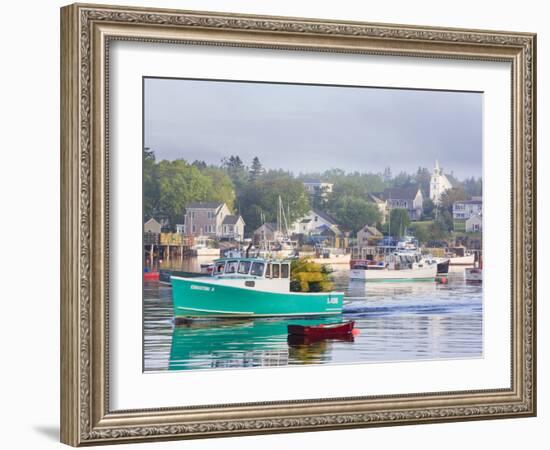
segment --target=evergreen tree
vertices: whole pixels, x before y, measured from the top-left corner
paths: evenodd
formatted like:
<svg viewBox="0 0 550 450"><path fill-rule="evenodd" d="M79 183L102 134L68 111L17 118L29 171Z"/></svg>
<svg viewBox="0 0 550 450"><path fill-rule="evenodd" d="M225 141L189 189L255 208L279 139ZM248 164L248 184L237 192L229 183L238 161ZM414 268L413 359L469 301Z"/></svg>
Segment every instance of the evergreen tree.
<svg viewBox="0 0 550 450"><path fill-rule="evenodd" d="M251 167L249 172L250 174L250 178L252 182L256 182L260 176L264 174L264 169L258 157L256 155L253 159Z"/></svg>

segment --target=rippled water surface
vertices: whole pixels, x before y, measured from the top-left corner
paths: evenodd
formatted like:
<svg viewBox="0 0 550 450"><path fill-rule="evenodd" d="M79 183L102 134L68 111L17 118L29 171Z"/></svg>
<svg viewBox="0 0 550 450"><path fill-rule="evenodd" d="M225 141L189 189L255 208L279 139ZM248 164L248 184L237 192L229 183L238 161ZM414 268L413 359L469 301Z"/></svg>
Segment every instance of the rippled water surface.
<svg viewBox="0 0 550 450"><path fill-rule="evenodd" d="M144 296L144 370L153 371L274 366L337 363L351 363L451 358L473 358L482 356L482 286L466 284L463 278L463 268L451 268L448 285L427 282L403 283L369 283L349 281L346 269L334 272L335 290L344 291L346 297L343 315L330 319L229 319L213 321L197 321L184 325L173 326L171 288L155 283L145 283ZM287 338L288 324L310 324L354 320L358 335L346 339L315 342L294 341Z"/></svg>

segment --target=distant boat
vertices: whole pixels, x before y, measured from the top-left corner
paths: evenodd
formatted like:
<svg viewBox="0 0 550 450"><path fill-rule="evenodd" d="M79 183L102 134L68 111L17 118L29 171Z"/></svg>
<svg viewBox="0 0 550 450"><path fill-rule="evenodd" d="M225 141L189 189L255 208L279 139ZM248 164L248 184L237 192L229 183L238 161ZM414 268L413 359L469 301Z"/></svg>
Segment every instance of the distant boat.
<svg viewBox="0 0 550 450"><path fill-rule="evenodd" d="M211 247L213 240L205 236L200 236L196 238L195 244L191 247L191 251L194 256L211 256L220 257L220 249L218 248Z"/></svg>
<svg viewBox="0 0 550 450"><path fill-rule="evenodd" d="M470 252L462 246L450 248L448 252L445 256L449 258L449 265L474 265L475 257L474 253Z"/></svg>
<svg viewBox="0 0 550 450"><path fill-rule="evenodd" d="M144 272L144 273L143 277L145 281L155 281L159 280L159 272Z"/></svg>
<svg viewBox="0 0 550 450"><path fill-rule="evenodd" d="M434 258L437 264L437 274L446 274L449 272L450 258Z"/></svg>
<svg viewBox="0 0 550 450"><path fill-rule="evenodd" d="M482 281L482 269L480 268L465 268L465 281L471 283L481 283Z"/></svg>
<svg viewBox="0 0 550 450"><path fill-rule="evenodd" d="M171 276L177 276L190 278L201 277L207 277L212 275L207 272L199 272L179 271L164 269L159 270L159 280L161 284L171 285Z"/></svg>
<svg viewBox="0 0 550 450"><path fill-rule="evenodd" d="M390 281L394 282L401 281L434 281L437 274L437 264L436 260L422 256L419 252L395 252L384 256L383 260L377 260L363 262L357 261L350 271L350 280L373 281Z"/></svg>
<svg viewBox="0 0 550 450"><path fill-rule="evenodd" d="M190 278L172 275L171 280L173 291L173 304L175 317L201 318L224 317L259 317L282 316L320 316L341 314L343 305L343 292L290 292L290 262L257 258L223 258L215 261L215 267L211 276Z"/></svg>

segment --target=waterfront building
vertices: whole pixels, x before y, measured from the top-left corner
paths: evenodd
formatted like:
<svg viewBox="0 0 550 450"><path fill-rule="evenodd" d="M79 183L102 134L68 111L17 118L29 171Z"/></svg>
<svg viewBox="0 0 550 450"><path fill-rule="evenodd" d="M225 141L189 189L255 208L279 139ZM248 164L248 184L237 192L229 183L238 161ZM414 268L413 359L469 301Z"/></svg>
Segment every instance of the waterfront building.
<svg viewBox="0 0 550 450"><path fill-rule="evenodd" d="M453 219L458 220L465 220L469 219L472 215L478 215L482 214L482 201L481 197L472 197L472 200L458 201L454 202L453 207Z"/></svg>
<svg viewBox="0 0 550 450"><path fill-rule="evenodd" d="M203 236L215 239L229 238L237 240L242 240L244 233L244 229L245 223L241 216L234 216L224 202L194 202L187 205L184 217L184 224L179 229L183 234L195 236Z"/></svg>
<svg viewBox="0 0 550 450"><path fill-rule="evenodd" d="M281 232L279 231L276 223L264 223L253 232L253 241L256 246L262 242L271 242L278 241L282 236Z"/></svg>
<svg viewBox="0 0 550 450"><path fill-rule="evenodd" d="M311 196L318 196L326 198L328 194L332 192L333 188L333 183L324 182L320 180L316 179L307 179L303 181L306 192Z"/></svg>
<svg viewBox="0 0 550 450"><path fill-rule="evenodd" d="M383 238L383 235L375 226L366 225L357 232L357 245L359 248L366 247L370 247L374 245Z"/></svg>
<svg viewBox="0 0 550 450"><path fill-rule="evenodd" d="M440 168L437 159L435 162L435 167L432 173L430 183L430 198L434 204L439 205L441 195L447 190L452 188L453 186L452 182L449 176L444 174L443 169Z"/></svg>
<svg viewBox="0 0 550 450"><path fill-rule="evenodd" d="M388 213L397 208L407 210L409 218L412 221L420 220L422 215L423 205L423 196L419 187L410 187L406 188L387 188L382 194L376 195L387 202Z"/></svg>
<svg viewBox="0 0 550 450"><path fill-rule="evenodd" d="M239 241L243 241L244 237L244 231L245 223L243 219L240 215L228 215L223 219L222 226L222 233L221 238L230 240Z"/></svg>
<svg viewBox="0 0 550 450"><path fill-rule="evenodd" d="M160 234L161 230L161 224L156 219L152 218L151 218L145 222L144 227L144 231L145 233L149 233Z"/></svg>
<svg viewBox="0 0 550 450"><path fill-rule="evenodd" d="M379 210L381 214L381 223L383 224L386 222L386 218L388 214L388 202L377 196L373 194L368 194L367 196L367 200L375 204Z"/></svg>
<svg viewBox="0 0 550 450"><path fill-rule="evenodd" d="M465 221L465 231L468 232L478 232L482 231L483 226L482 223L482 215L480 214L476 214L471 216Z"/></svg>
<svg viewBox="0 0 550 450"><path fill-rule="evenodd" d="M312 230L321 226L325 226L330 227L338 226L336 219L335 219L327 213L320 211L312 209L308 213L302 220L309 219L311 224L310 226Z"/></svg>

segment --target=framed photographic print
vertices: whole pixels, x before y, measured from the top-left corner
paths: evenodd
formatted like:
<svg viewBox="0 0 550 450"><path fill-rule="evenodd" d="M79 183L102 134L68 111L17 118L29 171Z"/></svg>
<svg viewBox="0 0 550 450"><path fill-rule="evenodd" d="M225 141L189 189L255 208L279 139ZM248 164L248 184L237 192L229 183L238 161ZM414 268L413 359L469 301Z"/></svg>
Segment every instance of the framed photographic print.
<svg viewBox="0 0 550 450"><path fill-rule="evenodd" d="M454 29L77 4L61 8L62 168L62 331L62 442L75 445L130 442L528 416L536 414L535 283L535 137L536 36L529 33Z"/></svg>

